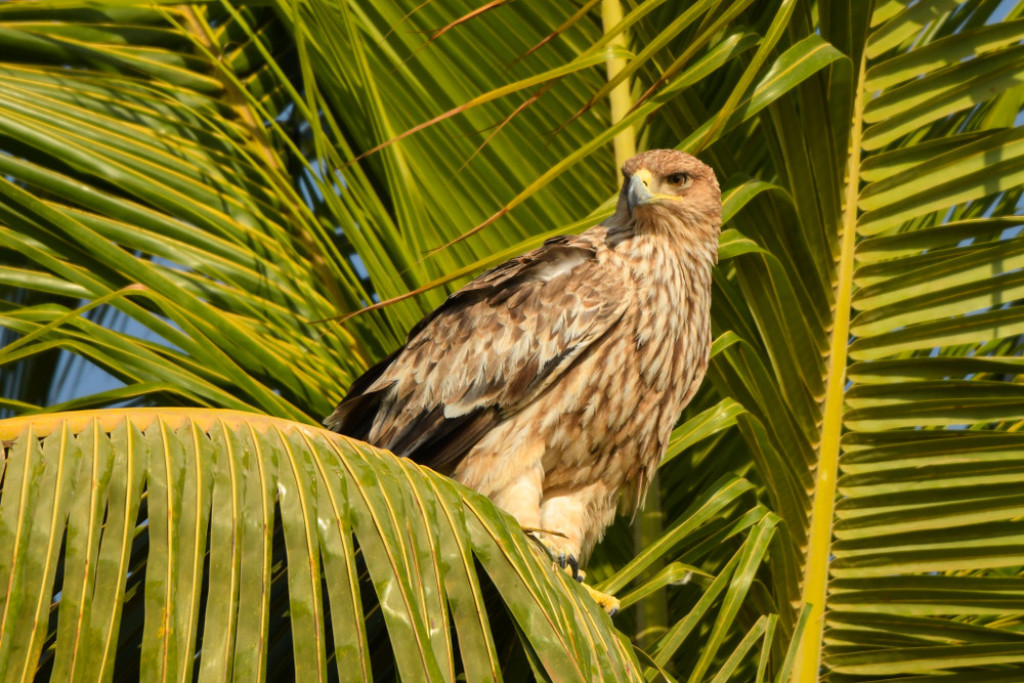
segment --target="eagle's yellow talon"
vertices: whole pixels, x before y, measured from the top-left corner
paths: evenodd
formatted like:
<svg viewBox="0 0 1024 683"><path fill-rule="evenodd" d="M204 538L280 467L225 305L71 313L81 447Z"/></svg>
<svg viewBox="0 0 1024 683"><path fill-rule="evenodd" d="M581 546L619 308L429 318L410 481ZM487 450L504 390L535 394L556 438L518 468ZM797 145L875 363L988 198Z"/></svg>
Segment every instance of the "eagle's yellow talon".
<svg viewBox="0 0 1024 683"><path fill-rule="evenodd" d="M578 564L574 563L570 563L569 566L563 567L563 570L572 578L579 583L583 583L586 576L586 572L578 568Z"/></svg>
<svg viewBox="0 0 1024 683"><path fill-rule="evenodd" d="M620 605L620 601L615 596L601 592L586 584L581 584L588 593L595 601L609 616L613 616L618 612Z"/></svg>

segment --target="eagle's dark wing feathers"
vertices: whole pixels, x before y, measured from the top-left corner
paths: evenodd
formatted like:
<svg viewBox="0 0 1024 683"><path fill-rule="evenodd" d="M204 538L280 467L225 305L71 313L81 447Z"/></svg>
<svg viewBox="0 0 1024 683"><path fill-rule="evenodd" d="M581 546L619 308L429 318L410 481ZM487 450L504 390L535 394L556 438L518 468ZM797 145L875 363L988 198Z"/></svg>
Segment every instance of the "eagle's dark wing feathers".
<svg viewBox="0 0 1024 683"><path fill-rule="evenodd" d="M619 269L607 267L599 257L602 232L552 238L539 248L485 272L453 295L412 329L406 345L360 377L326 423L331 429L371 442L448 474L477 441L497 424L537 398L619 320L630 302L622 293L630 291Z"/></svg>

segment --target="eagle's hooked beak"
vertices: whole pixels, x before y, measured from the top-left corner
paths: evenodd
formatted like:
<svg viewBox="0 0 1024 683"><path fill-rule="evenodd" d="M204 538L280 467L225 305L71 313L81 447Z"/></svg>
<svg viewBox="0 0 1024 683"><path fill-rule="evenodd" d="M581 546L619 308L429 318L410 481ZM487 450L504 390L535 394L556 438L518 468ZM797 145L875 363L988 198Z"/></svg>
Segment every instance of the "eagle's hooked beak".
<svg viewBox="0 0 1024 683"><path fill-rule="evenodd" d="M634 208L650 201L652 197L648 187L651 177L649 172L645 170L641 170L631 177L627 191L627 207L629 216L632 217Z"/></svg>

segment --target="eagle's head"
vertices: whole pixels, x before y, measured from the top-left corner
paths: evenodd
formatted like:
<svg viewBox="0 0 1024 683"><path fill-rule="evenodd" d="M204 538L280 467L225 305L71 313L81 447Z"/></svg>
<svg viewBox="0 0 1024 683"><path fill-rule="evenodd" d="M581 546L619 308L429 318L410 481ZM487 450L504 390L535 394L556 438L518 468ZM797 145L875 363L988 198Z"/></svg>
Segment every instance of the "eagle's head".
<svg viewBox="0 0 1024 683"><path fill-rule="evenodd" d="M616 214L616 223L629 225L634 232L662 231L667 230L677 236L706 241L714 240L716 245L721 226L721 193L714 171L692 155L677 150L659 149L638 154L627 161L622 170L624 177Z"/></svg>

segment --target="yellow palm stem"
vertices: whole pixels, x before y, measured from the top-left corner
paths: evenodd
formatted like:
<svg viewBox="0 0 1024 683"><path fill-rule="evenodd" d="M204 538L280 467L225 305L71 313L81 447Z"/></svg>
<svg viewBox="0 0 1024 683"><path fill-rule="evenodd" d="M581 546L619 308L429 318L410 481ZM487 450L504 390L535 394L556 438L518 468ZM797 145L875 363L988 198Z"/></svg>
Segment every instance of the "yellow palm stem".
<svg viewBox="0 0 1024 683"><path fill-rule="evenodd" d="M806 569L802 595L802 604L810 606L810 613L803 633L791 681L811 683L818 680L833 521L836 491L850 322L853 266L856 235L858 183L859 178L863 101L864 59L862 58L858 75L848 162L835 306L820 448L811 517Z"/></svg>

